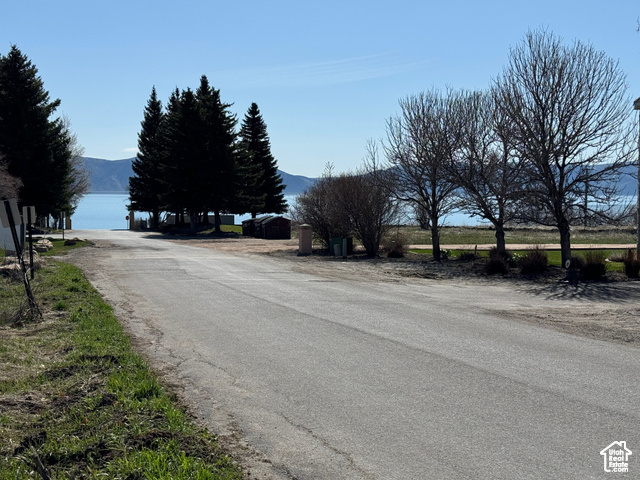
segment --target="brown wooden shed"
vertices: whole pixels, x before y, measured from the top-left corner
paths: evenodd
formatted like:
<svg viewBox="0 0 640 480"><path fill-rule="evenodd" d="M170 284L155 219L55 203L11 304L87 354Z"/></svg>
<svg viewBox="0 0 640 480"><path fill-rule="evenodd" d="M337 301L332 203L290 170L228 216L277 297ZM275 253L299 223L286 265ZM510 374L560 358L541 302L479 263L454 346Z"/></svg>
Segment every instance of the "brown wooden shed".
<svg viewBox="0 0 640 480"><path fill-rule="evenodd" d="M259 233L262 239L291 239L291 220L281 216L273 216L260 222Z"/></svg>
<svg viewBox="0 0 640 480"><path fill-rule="evenodd" d="M291 239L291 220L281 216L266 215L261 217L249 219L242 222L243 235L248 236L253 236L258 238L271 239Z"/></svg>

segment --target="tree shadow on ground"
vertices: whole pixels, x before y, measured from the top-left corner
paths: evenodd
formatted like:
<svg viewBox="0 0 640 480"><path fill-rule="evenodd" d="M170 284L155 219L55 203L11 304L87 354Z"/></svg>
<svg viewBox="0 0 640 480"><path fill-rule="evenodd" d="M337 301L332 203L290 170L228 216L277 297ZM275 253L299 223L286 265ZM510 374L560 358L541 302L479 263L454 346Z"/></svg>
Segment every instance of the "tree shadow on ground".
<svg viewBox="0 0 640 480"><path fill-rule="evenodd" d="M600 282L579 282L575 284L571 284L568 282L558 282L558 283L539 285L533 286L527 290L531 293L538 296L543 296L549 299L576 300L599 301L619 301L640 302L640 282L618 282L614 283Z"/></svg>

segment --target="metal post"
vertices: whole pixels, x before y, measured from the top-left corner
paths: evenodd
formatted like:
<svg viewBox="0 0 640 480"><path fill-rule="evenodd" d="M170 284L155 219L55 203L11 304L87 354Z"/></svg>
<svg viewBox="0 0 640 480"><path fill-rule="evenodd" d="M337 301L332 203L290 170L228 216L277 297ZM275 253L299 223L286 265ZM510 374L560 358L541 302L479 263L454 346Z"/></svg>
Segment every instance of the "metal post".
<svg viewBox="0 0 640 480"><path fill-rule="evenodd" d="M636 107L639 111L639 120L638 151L638 181L637 204L637 259L640 259L640 104ZM640 97L636 102L636 104L640 103Z"/></svg>
<svg viewBox="0 0 640 480"><path fill-rule="evenodd" d="M637 258L640 259L640 98L635 100L633 105L634 109L639 111L639 115L638 128L639 126L638 135L638 181L637 204Z"/></svg>
<svg viewBox="0 0 640 480"><path fill-rule="evenodd" d="M30 265L31 279L34 280L34 273L33 250L32 226L32 224L35 220L31 215L31 208L27 207L26 210L27 215L26 216L28 232L29 243L30 261Z"/></svg>
<svg viewBox="0 0 640 480"><path fill-rule="evenodd" d="M31 312L39 317L43 317L31 289L24 262L23 253L17 233L15 219L8 200L3 202L7 214L9 226L11 231L17 256L21 270L21 274L28 299Z"/></svg>

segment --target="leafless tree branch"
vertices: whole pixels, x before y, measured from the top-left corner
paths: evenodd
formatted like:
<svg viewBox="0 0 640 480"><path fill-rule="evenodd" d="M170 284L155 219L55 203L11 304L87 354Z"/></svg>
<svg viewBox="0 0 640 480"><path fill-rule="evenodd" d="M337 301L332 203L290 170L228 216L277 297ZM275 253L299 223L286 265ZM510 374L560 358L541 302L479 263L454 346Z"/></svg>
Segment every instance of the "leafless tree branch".
<svg viewBox="0 0 640 480"><path fill-rule="evenodd" d="M431 231L434 260L440 261L440 250L439 231L441 219L456 208L456 200L454 194L457 185L452 182L447 172L447 167L454 155L456 148L456 134L451 114L452 105L449 97L434 89L400 100L401 113L387 121L387 138L384 146L389 170L395 175L396 198L412 206L418 217L423 216Z"/></svg>
<svg viewBox="0 0 640 480"><path fill-rule="evenodd" d="M570 225L577 220L580 205L603 205L616 196L615 186L623 168L632 163L633 139L633 126L630 121L631 103L627 97L627 87L625 77L616 62L591 46L577 41L571 46L564 45L560 39L545 31L528 32L523 42L511 51L510 60L501 77L494 82L497 108L512 125L517 154L524 163L527 178L526 207L519 210L524 215L523 220L555 225L560 231L563 263L570 258Z"/></svg>

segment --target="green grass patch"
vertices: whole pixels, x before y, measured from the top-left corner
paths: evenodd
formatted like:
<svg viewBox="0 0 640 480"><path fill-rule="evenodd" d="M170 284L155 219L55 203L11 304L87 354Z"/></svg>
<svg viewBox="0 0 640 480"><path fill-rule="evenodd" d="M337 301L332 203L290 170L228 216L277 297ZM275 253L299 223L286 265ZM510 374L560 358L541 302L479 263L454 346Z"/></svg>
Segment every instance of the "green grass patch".
<svg viewBox="0 0 640 480"><path fill-rule="evenodd" d="M219 448L214 437L195 425L174 394L161 383L145 361L133 351L130 342L113 313L76 267L49 260L47 267L41 270L33 283L35 295L45 315L45 321L15 327L8 324L9 314L22 303L23 284L0 279L0 472L0 478L33 479L36 462L41 462L51 479L92 478L241 479L243 474Z"/></svg>
<svg viewBox="0 0 640 480"><path fill-rule="evenodd" d="M632 227L573 227L571 237L572 244L636 244L636 230ZM440 234L440 244L445 245L454 245L458 244L469 245L496 244L495 230L479 226L477 227L442 227ZM560 243L558 229L545 227L515 227L506 229L505 236L506 244L555 244ZM414 245L431 244L431 233L418 227L403 227L401 231L408 236L408 243Z"/></svg>
<svg viewBox="0 0 640 480"><path fill-rule="evenodd" d="M233 233L237 234L242 235L242 225L221 225L220 228L222 233ZM215 227L210 227L198 232L198 235L213 235L215 232Z"/></svg>
<svg viewBox="0 0 640 480"><path fill-rule="evenodd" d="M65 244L69 239L61 240L63 239L48 238L52 243L54 248L46 252L39 253L40 256L57 256L66 255L70 251L74 249L84 247L91 243L86 241L81 240L75 241L74 244ZM35 246L36 240L34 239L33 243Z"/></svg>
<svg viewBox="0 0 640 480"><path fill-rule="evenodd" d="M242 226L240 225L221 225L221 229L223 233L233 233L242 234Z"/></svg>

